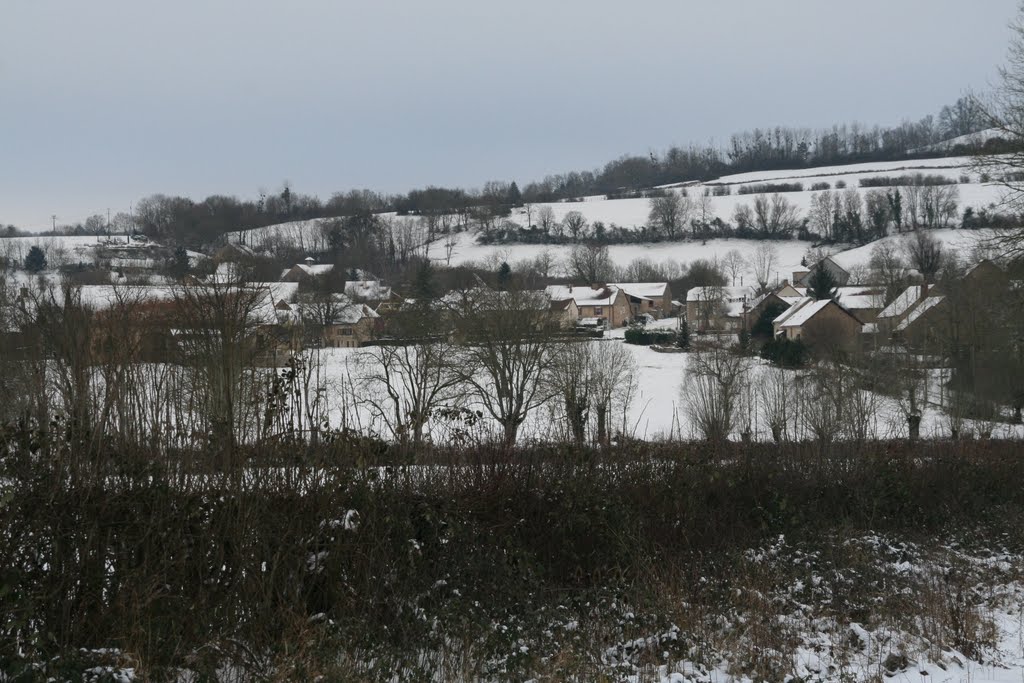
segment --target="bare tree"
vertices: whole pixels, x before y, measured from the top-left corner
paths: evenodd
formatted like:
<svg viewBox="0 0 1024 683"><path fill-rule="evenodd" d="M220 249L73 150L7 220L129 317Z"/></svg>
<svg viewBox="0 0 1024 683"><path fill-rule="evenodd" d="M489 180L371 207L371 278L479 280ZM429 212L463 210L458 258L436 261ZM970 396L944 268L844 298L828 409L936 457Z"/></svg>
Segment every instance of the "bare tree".
<svg viewBox="0 0 1024 683"><path fill-rule="evenodd" d="M747 378L747 364L744 358L718 346L690 354L690 361L680 390L681 400L693 426L705 440L712 442L725 441L734 427L737 406Z"/></svg>
<svg viewBox="0 0 1024 683"><path fill-rule="evenodd" d="M885 191L876 189L867 192L865 199L867 223L874 238L884 238L888 233L888 228L891 221L891 206Z"/></svg>
<svg viewBox="0 0 1024 683"><path fill-rule="evenodd" d="M760 416L764 423L768 425L774 442L780 443L789 437L789 425L794 413L796 401L793 390L793 383L785 370L772 367L765 367L759 377L757 384L758 404Z"/></svg>
<svg viewBox="0 0 1024 683"><path fill-rule="evenodd" d="M562 415L571 439L577 446L582 447L586 441L589 412L593 406L593 381L592 374L594 368L590 342L563 343L553 355L548 379L552 386L552 393L558 396Z"/></svg>
<svg viewBox="0 0 1024 683"><path fill-rule="evenodd" d="M529 202L523 204L523 210L527 220L527 228L532 230L533 224L533 215L535 210L533 204Z"/></svg>
<svg viewBox="0 0 1024 683"><path fill-rule="evenodd" d="M648 258L641 257L632 260L619 274L619 280L626 282L644 282L659 281L671 279L667 277L664 269L655 264Z"/></svg>
<svg viewBox="0 0 1024 683"><path fill-rule="evenodd" d="M738 249L732 249L725 254L722 261L722 265L730 275L732 285L735 286L739 277L743 272L747 265L746 260L742 254Z"/></svg>
<svg viewBox="0 0 1024 683"><path fill-rule="evenodd" d="M918 230L904 239L902 246L908 262L928 281L932 281L942 265L943 259L943 245L931 234L923 230Z"/></svg>
<svg viewBox="0 0 1024 683"><path fill-rule="evenodd" d="M562 221L564 226L574 241L578 240L585 230L587 226L587 220L581 212L577 211L571 211L566 214Z"/></svg>
<svg viewBox="0 0 1024 683"><path fill-rule="evenodd" d="M945 138L953 138L967 135L977 132L987 125L985 114L983 109L975 97L969 96L960 97L953 105L946 105L940 111L938 118L938 124L940 132Z"/></svg>
<svg viewBox="0 0 1024 683"><path fill-rule="evenodd" d="M543 205L537 211L537 226L546 233L557 234L560 227L555 217L555 214L551 206Z"/></svg>
<svg viewBox="0 0 1024 683"><path fill-rule="evenodd" d="M693 201L693 206L694 220L700 225L701 229L707 230L714 218L714 212L711 195L706 187L704 191Z"/></svg>
<svg viewBox="0 0 1024 683"><path fill-rule="evenodd" d="M462 392L458 390L463 380L457 364L457 349L438 326L438 312L429 301L417 301L415 305L403 309L388 320L388 333L397 339L397 343L376 345L363 352L363 383L367 390L364 397L374 416L381 420L400 445L411 449L414 455L423 442L428 422L437 409L461 404Z"/></svg>
<svg viewBox="0 0 1024 683"><path fill-rule="evenodd" d="M550 384L544 381L552 361L557 342L558 321L550 311L550 301L544 292L514 290L501 292L479 289L461 293L450 309L458 334L466 340L460 348L458 361L461 378L476 401L501 427L503 444L510 447L516 443L520 427L530 413L548 401L551 396Z"/></svg>
<svg viewBox="0 0 1024 683"><path fill-rule="evenodd" d="M737 230L741 232L752 232L755 228L755 220L754 213L749 204L740 204L735 207L733 217L733 221L736 225Z"/></svg>
<svg viewBox="0 0 1024 683"><path fill-rule="evenodd" d="M575 246L570 253L567 266L569 276L578 282L589 284L595 284L604 283L613 278L614 274L614 266L610 259L608 246L594 243Z"/></svg>
<svg viewBox="0 0 1024 683"><path fill-rule="evenodd" d="M753 218L755 227L767 238L778 238L786 236L799 226L798 209L781 194L775 192L769 196L764 194L757 194L754 199Z"/></svg>
<svg viewBox="0 0 1024 683"><path fill-rule="evenodd" d="M927 227L945 227L958 216L959 189L956 185L946 184L944 185L929 185L922 188L920 202L923 221Z"/></svg>
<svg viewBox="0 0 1024 683"><path fill-rule="evenodd" d="M677 193L669 191L664 195L651 198L650 203L649 221L652 226L661 231L668 239L673 240L677 238L681 229L689 220L692 210L692 202L685 193Z"/></svg>
<svg viewBox="0 0 1024 683"><path fill-rule="evenodd" d="M459 242L459 234L453 231L449 231L445 235L443 243L445 254L446 265L451 265L451 258Z"/></svg>
<svg viewBox="0 0 1024 683"><path fill-rule="evenodd" d="M543 280L549 279L555 270L557 264L557 260L553 252L549 248L542 251L530 262L528 267L534 272Z"/></svg>
<svg viewBox="0 0 1024 683"><path fill-rule="evenodd" d="M806 430L823 448L827 447L840 437L844 429L846 394L848 390L845 368L836 363L822 362L817 365L809 372L800 377L797 392L802 403L800 414Z"/></svg>
<svg viewBox="0 0 1024 683"><path fill-rule="evenodd" d="M836 239L835 230L835 221L840 211L839 196L828 190L824 190L812 195L809 219L812 228L824 238L832 240Z"/></svg>
<svg viewBox="0 0 1024 683"><path fill-rule="evenodd" d="M247 399L254 387L257 360L272 341L269 337L258 333L257 326L268 321L265 316L272 311L267 308L266 291L252 286L242 280L188 284L175 287L173 293L174 308L180 330L179 341L186 363L195 370L195 389L201 400L201 409L208 422L210 432L224 458L223 465L233 472L238 441L253 426L252 402Z"/></svg>
<svg viewBox="0 0 1024 683"><path fill-rule="evenodd" d="M625 433L628 428L627 420L629 408L637 389L637 364L634 356L625 345L619 344L596 343L591 346L591 361L592 369L590 373L595 417L595 432L597 443L606 447L610 444L612 436L613 419L616 415L621 416L620 432Z"/></svg>
<svg viewBox="0 0 1024 683"><path fill-rule="evenodd" d="M897 244L888 240L878 241L872 248L869 262L870 274L870 281L885 286L885 305L891 302L904 291L909 282L907 265L901 254Z"/></svg>
<svg viewBox="0 0 1024 683"><path fill-rule="evenodd" d="M767 290L775 272L776 267L778 263L778 253L774 245L765 242L758 245L751 256L750 265L759 288L762 292Z"/></svg>

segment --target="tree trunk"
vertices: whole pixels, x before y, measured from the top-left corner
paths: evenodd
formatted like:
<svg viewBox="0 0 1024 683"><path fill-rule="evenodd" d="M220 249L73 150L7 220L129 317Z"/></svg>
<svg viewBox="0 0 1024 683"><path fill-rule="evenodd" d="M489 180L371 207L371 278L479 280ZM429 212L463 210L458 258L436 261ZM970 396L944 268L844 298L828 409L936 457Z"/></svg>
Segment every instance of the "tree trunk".
<svg viewBox="0 0 1024 683"><path fill-rule="evenodd" d="M509 419L503 423L503 443L505 447L510 448L515 446L517 440L518 424L515 420Z"/></svg>
<svg viewBox="0 0 1024 683"><path fill-rule="evenodd" d="M607 406L603 405L598 405L596 408L597 420L597 439L600 446L607 447L609 444L606 422L607 418Z"/></svg>
<svg viewBox="0 0 1024 683"><path fill-rule="evenodd" d="M909 438L912 440L918 440L920 433L921 416L916 414L912 414L907 417L909 433Z"/></svg>

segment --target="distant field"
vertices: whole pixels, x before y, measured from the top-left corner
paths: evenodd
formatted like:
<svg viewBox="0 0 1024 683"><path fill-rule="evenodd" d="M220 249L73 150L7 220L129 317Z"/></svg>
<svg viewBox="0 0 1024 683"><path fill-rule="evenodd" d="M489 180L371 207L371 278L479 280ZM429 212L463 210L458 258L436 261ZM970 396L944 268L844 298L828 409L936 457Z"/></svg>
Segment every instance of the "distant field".
<svg viewBox="0 0 1024 683"><path fill-rule="evenodd" d="M991 183L981 183L979 175L972 171L970 156L910 161L880 162L801 169L767 171L732 175L685 188L691 196L702 194L708 186L727 185L733 194L710 198L712 213L724 220L730 220L739 204L752 204L754 196L737 194L744 185L782 182L803 184L804 191L785 193L785 197L805 215L816 192L810 189L814 183L829 183L833 190L839 180L863 195L869 190L858 186L861 179L882 176L900 176L917 174L936 175L958 181L964 176L970 182L957 184L960 211L967 207L982 208L998 205L1001 200L1001 188ZM716 258L735 248L747 256L761 243L753 240L711 240L704 242L684 241L647 244L617 244L609 247L613 260L621 266L636 258L647 258L657 262L668 260L687 262L700 258ZM597 221L629 229L639 228L647 223L650 204L647 198L609 200L602 196L590 196L578 200L533 205L533 217L543 205L551 208L557 221L572 211L580 211L591 224ZM451 254L450 264L504 260L511 264L533 258L546 251L562 259L572 247L563 245L481 245L476 243L476 232L460 234ZM309 251L323 249L319 228L325 218L287 223L230 234L229 238L256 247L274 244L290 244ZM775 243L779 253L778 273L781 280L798 268L809 244L805 242L788 241ZM932 231L936 236L961 252L969 251L978 234L949 229ZM843 253L840 262L845 268L866 263L870 254L870 245ZM440 263L449 262L444 244L440 240L429 246L429 256ZM513 210L510 220L527 226L526 208ZM396 220L415 220L386 214Z"/></svg>

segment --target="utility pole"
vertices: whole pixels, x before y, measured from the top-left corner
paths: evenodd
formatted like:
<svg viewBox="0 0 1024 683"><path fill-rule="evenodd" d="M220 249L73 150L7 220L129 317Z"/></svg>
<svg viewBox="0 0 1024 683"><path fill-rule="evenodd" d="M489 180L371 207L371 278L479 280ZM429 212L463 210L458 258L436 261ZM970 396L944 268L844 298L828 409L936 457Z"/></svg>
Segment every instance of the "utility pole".
<svg viewBox="0 0 1024 683"><path fill-rule="evenodd" d="M55 224L56 216L54 213L52 216L51 214L52 224L52 229L55 233Z"/></svg>

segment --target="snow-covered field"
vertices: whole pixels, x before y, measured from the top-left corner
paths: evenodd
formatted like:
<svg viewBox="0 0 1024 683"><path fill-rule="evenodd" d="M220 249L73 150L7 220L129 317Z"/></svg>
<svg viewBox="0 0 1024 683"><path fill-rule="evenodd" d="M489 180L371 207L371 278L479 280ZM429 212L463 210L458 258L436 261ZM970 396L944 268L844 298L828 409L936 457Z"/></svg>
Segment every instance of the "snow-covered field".
<svg viewBox="0 0 1024 683"><path fill-rule="evenodd" d="M709 186L727 185L733 194L709 197L711 214L730 221L738 206L753 203L753 196L738 194L740 186L755 184L799 181L805 186L803 191L783 194L805 216L816 193L809 188L815 183L828 182L834 190L839 180L862 195L869 190L858 186L862 178L917 174L938 175L958 181L966 177L969 182L957 184L960 211L967 207L984 208L999 205L1002 200L1002 188L992 183L982 183L968 156L910 161L880 162L802 169L755 172L725 176L705 184L692 184L685 189L691 197L702 195ZM606 225L635 230L648 222L651 201L642 198L609 200L603 196L588 196L580 200L531 205L529 218L525 206L514 210L509 220L523 226L528 225L543 207L549 207L559 222L571 211L581 212L590 225L599 221ZM570 245L530 245L526 244L478 245L475 231L458 234L450 251L441 239L429 245L429 256L437 262L455 265L470 263L498 264L504 260L513 265L547 253L563 262L571 249ZM686 264L697 259L721 259L729 250L738 249L747 259L762 242L750 240L688 241L610 245L611 259L620 267L639 257L656 262L672 261ZM234 233L229 238L257 248L283 243L314 251L324 248L320 227L326 218L287 223ZM774 242L778 252L777 270L779 279L787 278L799 265L810 243L796 241ZM975 234L938 229L932 233L959 251ZM846 267L867 263L871 246L854 249L839 262ZM392 222L415 222L415 218L385 214Z"/></svg>
<svg viewBox="0 0 1024 683"><path fill-rule="evenodd" d="M63 265L90 262L92 248L102 245L126 246L127 238L121 235L106 237L100 237L92 235L32 235L26 236L0 238L0 257L12 263L23 263L26 256L32 247L38 247L44 252L48 264L52 267Z"/></svg>
<svg viewBox="0 0 1024 683"><path fill-rule="evenodd" d="M699 259L721 261L731 250L738 250L748 263L736 285L753 283L753 272L749 262L755 250L767 243L776 249L777 257L774 276L778 280L789 279L794 271L806 269L801 263L812 243L796 240L773 241L769 243L762 241L738 239L712 239L714 240L608 245L609 255L616 266L624 267L637 258L647 259L654 263L673 262L685 265ZM573 245L479 245L471 233L462 233L452 252L451 265L471 263L496 267L504 260L514 267L535 259L543 253L555 258L555 273L564 273L560 266L565 263L572 250ZM969 258L975 248L982 248L993 233L986 230L965 230L948 228L928 231L931 235L944 244L945 248L963 258ZM869 264L872 250L878 242L874 242L867 245L849 248L835 247L833 255L838 263L848 270ZM430 257L442 263L446 261L443 245L438 243L431 247ZM890 235L885 241L897 244L904 238L899 235Z"/></svg>
<svg viewBox="0 0 1024 683"><path fill-rule="evenodd" d="M684 376L693 356L689 353L660 352L648 347L624 344L621 330L609 332L610 337L592 344L623 344L637 364L635 392L624 411L620 408L613 417L614 431L632 438L653 440L702 438L687 412L688 393L683 390ZM348 397L343 401L332 401L331 421L334 426L346 425L368 433L389 437L386 426L365 401L370 392L382 390L362 383L361 378L369 375L372 368L372 352L365 349L325 349L321 356L326 382L335 395ZM747 379L750 388L740 402L743 406L731 438L739 439L742 424L748 422L753 440L770 441L773 436L758 407L758 386L770 380L769 373L782 373L789 392L797 393L797 371L776 369L759 359L750 359ZM862 404L870 414L867 419L869 435L882 439L907 437L907 428L903 410L898 402L890 396L863 392ZM942 378L939 370L931 374L922 398L921 436L927 438L948 438L951 429L942 405L947 401L941 388ZM564 438L564 426L559 415L557 400L534 411L522 426L520 436L524 441ZM1024 426L966 420L963 429L976 434L989 432L995 438L1024 438ZM791 424L787 426L789 437L799 440L813 438L794 406ZM478 436L485 438L496 435L497 425L486 416L479 426ZM445 441L445 425L432 423L429 427L435 441ZM656 322L657 327L674 328L675 320L668 319ZM470 400L467 407L482 409Z"/></svg>

